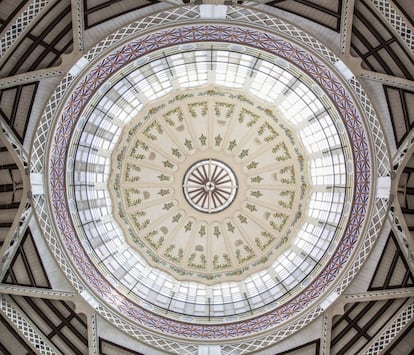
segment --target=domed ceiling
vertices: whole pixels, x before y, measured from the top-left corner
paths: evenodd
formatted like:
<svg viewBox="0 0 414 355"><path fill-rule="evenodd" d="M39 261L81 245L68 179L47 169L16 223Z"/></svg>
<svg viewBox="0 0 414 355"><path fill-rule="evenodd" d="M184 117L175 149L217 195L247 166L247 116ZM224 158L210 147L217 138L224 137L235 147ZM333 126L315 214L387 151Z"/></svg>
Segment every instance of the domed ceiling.
<svg viewBox="0 0 414 355"><path fill-rule="evenodd" d="M316 40L311 43L323 51L324 57L290 41L281 21L273 26L275 34L245 25L215 24L206 22L190 25L176 23L168 29L151 28L148 34L128 34L122 42L116 41L101 54L93 50L78 63L84 67L83 74L75 78L53 128L48 164L49 172L50 207L63 245L74 268L98 302L121 313L123 317L160 333L184 339L213 339L218 342L270 331L285 325L304 312L317 314L323 294L339 295L342 290L333 288L342 279L372 212L373 154L369 132L350 93L352 87L334 71L338 59ZM248 10L233 13L239 16Z"/></svg>
<svg viewBox="0 0 414 355"><path fill-rule="evenodd" d="M204 343L207 350L226 353L259 351L302 330L328 311L337 299L344 299L352 281L364 266L385 222L391 182L389 175L389 150L376 111L352 67L319 40L280 17L249 6L193 5L160 10L109 34L71 64L48 101L35 129L31 154L31 177L36 219L54 258L82 302L125 334L163 352L196 353Z"/></svg>

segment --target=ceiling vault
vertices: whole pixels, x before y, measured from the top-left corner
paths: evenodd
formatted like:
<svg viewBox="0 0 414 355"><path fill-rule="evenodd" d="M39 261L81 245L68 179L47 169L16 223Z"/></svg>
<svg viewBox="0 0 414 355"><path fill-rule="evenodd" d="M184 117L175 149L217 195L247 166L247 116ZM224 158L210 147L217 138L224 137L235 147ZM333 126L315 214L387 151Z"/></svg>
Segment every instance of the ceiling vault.
<svg viewBox="0 0 414 355"><path fill-rule="evenodd" d="M387 152L371 143L375 152L390 156L390 198L376 198L387 214L383 225L376 227L377 242L364 248L369 255L354 267L360 271L345 270L354 276L348 287L339 295L342 283L337 281L317 304L314 320L309 314L282 329L250 335L242 345L232 338L216 345L201 336L195 339L172 335L178 324L191 324L201 335L205 324L217 327L213 298L222 291L215 280L204 281L208 303L198 305L190 290L186 299L176 297L190 282L210 275L202 270L204 250L221 256L204 264L222 278L227 262L238 266L247 261L250 253L256 265L265 257L263 241L249 240L241 231L237 241L239 253L224 257L214 248L220 239L248 224L252 235L264 225L263 231L273 230L265 223L273 217L273 227L288 230L294 223L276 226L275 211L266 213L269 204L259 179L287 179L287 170L259 165L257 174L250 175L266 151L261 145L262 133L254 136L254 117L269 111L266 103L253 107L250 97L233 88L226 94L209 87L205 90L192 89L177 67L186 65L196 74L198 65L207 71L206 81L210 85L221 76L227 80L232 74L232 65L242 63L233 79L236 88L237 80L247 73L240 90L252 91L256 84L264 101L276 88L265 93L270 78L262 74L294 66L281 56L268 62L265 51L251 61L248 47L234 42L227 58L223 48L205 50L191 42L180 44L179 51L173 52L184 31L177 35L173 30L183 24L200 25L201 20L219 27L223 15L213 1L203 1L202 10L193 1L136 0L33 0L0 2L0 353L119 355L166 353L227 355L233 353L245 354L262 351L277 354L403 354L414 348L414 6L404 0L321 0L222 2L228 17L223 26L236 23L249 29L249 21L259 18L257 28L274 16L269 29L277 23L298 21L301 31L290 25L284 28L309 41L303 48L312 45L304 33L321 34L320 39L346 69L336 73L349 89L357 79L370 98L382 127ZM112 71L123 52L103 61L98 51L109 52L118 35L125 43L143 29L146 35L152 32L151 25L170 32L167 37L155 36L140 46L164 46L160 52L152 51L124 66L105 85L90 83L96 97L106 90L111 94L94 104L94 115L102 117L111 110L107 127L86 123L84 143L77 145L74 160L87 155L87 175L103 171L109 176L110 172L103 162L105 148L101 148L102 157L91 148L99 140L114 136L124 112L115 110L138 106L137 101L147 110L146 120L161 124L133 127L134 119L125 134L131 142L133 129L142 138L139 144L119 148L119 156L131 165L118 173L124 179L118 187L114 178L112 195L122 188L126 227L121 228L147 233L145 250L157 250L157 245L169 263L159 268L179 279L186 266L194 267L192 275L170 285L174 292L167 297L156 283L148 287L148 299L134 295L132 304L118 295L131 295L139 276L126 292L121 281L133 276L132 256L118 265L108 263L98 271L113 281L110 298L114 308L103 308L102 299L107 296L107 279L95 279L95 269L83 264L83 272L101 288L102 295L95 295L95 286L74 281L79 275L72 271L66 248L77 250L76 242L63 244L54 239L67 231L45 223L49 214L61 219L58 211L40 206L52 186L43 180L54 172L47 172L45 163L32 160L43 147L34 139L46 140L49 132L45 125L41 138L35 138L35 130L42 114L54 120L56 111L63 111L63 100L73 94L69 89L85 78L82 69L89 70L100 60L96 82ZM90 188L76 168L64 178L74 183L67 187L74 190L69 204L85 215L75 230L95 232L93 226L100 224L110 229L110 217L93 221L93 214L105 203L102 180ZM238 308L248 310L223 317L223 324L232 326L273 309L273 303L250 295L235 266L231 280L238 288L242 284ZM187 199L177 201L205 215L201 220L183 219L183 208L167 202L171 187L187 189ZM114 241L104 244L98 235L90 241L82 235L82 246L95 246L88 252L101 255L100 265L112 257L106 246L113 243L121 255L127 248ZM238 113L240 127L250 117L241 147L230 139L237 125L225 126L225 111L232 107ZM273 147L273 166L283 167L285 155L293 155L300 160L302 145L295 150L287 144ZM286 82L285 91L274 101L283 104L303 83L296 77L278 75L276 82ZM217 127L212 123L205 124L214 137L202 134L204 108L221 114ZM249 187L245 205L237 211L235 223L228 224L244 184ZM294 199L294 188L281 192L280 210L285 212L289 203L303 205ZM209 171L219 165L228 175L237 194L220 186L222 175ZM289 291L288 277L273 269L263 283L280 282ZM162 238L172 240L170 231L187 233L188 242L176 239L171 247L162 244ZM167 91L168 84L183 95L148 93L144 86ZM160 307L149 298L167 302L163 322L156 324ZM173 169L185 166L189 180L198 182L193 186ZM285 270L306 268L304 260L292 261ZM174 310L181 304L194 304L188 315ZM184 166L183 159L195 150L200 158ZM232 294L223 296L223 315L232 302ZM213 159L202 156L206 145L215 148ZM249 160L249 168L237 167L234 172L228 165ZM156 221L149 226L139 213L143 211ZM154 275L148 266L139 277L146 280ZM331 160L337 159L335 148L323 151ZM152 168L154 180L138 184ZM136 318L118 320L119 309ZM287 312L293 312L308 300L300 299ZM208 310L208 316L198 321L201 306ZM261 321L246 323L246 329L262 326ZM216 333L228 337L232 328L220 329ZM228 219L216 223L214 213L220 213ZM194 100L214 91L214 99ZM299 284L304 289L314 282L314 277ZM79 102L71 102L73 111L84 109ZM170 145L169 137L180 137L177 146ZM109 230L103 239L113 237L119 230ZM125 25L146 18L152 19L130 27ZM349 181L355 178L350 171L341 172ZM105 39L118 26L124 31ZM336 240L326 254L335 252L338 244ZM231 238L222 242L222 249L229 248ZM322 97L329 91L311 88ZM328 233L332 225L312 233ZM347 252L335 254L339 264ZM368 111L369 101L356 104ZM54 91L61 79L65 90ZM302 249L295 244L291 249L299 255ZM148 260L161 261L148 251ZM333 183L332 193L344 187ZM158 213L148 211L160 202ZM298 175L299 163L289 171ZM78 59L89 56L85 67ZM245 105L245 110L237 107L236 99ZM76 262L85 256L74 252ZM160 228L152 234L150 228L159 224ZM312 49L322 57L323 48ZM232 176L246 176L252 183ZM369 170L379 163L374 157ZM299 50L291 53L292 57L302 55ZM168 112L166 102L176 107ZM341 163L332 163L335 169L341 169ZM312 256L316 268L322 264ZM83 195L92 195L86 204ZM118 98L126 90L130 96ZM357 243L373 243L361 238ZM355 145L346 143L344 151ZM222 201L223 193L232 197ZM147 325L158 324L155 331ZM93 143L88 134L96 134ZM172 175L174 183L165 182ZM368 224L361 229L368 234ZM313 247L322 242L316 238Z"/></svg>

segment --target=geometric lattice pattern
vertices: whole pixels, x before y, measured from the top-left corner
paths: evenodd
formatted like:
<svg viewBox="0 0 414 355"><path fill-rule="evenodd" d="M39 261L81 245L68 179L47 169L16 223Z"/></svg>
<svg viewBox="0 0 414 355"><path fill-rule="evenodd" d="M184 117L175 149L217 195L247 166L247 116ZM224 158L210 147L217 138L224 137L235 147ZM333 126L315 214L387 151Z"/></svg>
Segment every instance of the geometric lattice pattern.
<svg viewBox="0 0 414 355"><path fill-rule="evenodd" d="M300 318L295 322L288 327L272 333L264 337L258 339L249 343L245 342L241 342L222 346L222 355L245 354L251 354L266 347L271 346L291 335L295 333L299 330L304 326L323 313L322 308L318 307L318 309Z"/></svg>
<svg viewBox="0 0 414 355"><path fill-rule="evenodd" d="M392 323L385 329L381 333L377 340L371 344L364 354L371 355L376 355L381 353L382 351L396 336L414 317L414 303L411 303L404 308L394 319Z"/></svg>
<svg viewBox="0 0 414 355"><path fill-rule="evenodd" d="M391 343L387 345L386 351L382 351L384 355L400 354L406 354L413 355L414 353L413 345L414 333L414 322L412 321L404 327L396 336Z"/></svg>
<svg viewBox="0 0 414 355"><path fill-rule="evenodd" d="M5 355L22 354L33 354L33 350L31 348L26 342L24 338L17 332L13 328L5 318L0 314L0 353Z"/></svg>
<svg viewBox="0 0 414 355"><path fill-rule="evenodd" d="M4 31L5 29L15 17L19 14L26 3L26 0L22 0L18 1L10 1L10 2L6 4L7 3L3 0L0 4L0 33Z"/></svg>
<svg viewBox="0 0 414 355"><path fill-rule="evenodd" d="M7 50L31 22L48 3L48 0L38 0L36 1L32 1L29 7L19 16L14 24L8 30L0 41L0 57L2 57Z"/></svg>
<svg viewBox="0 0 414 355"><path fill-rule="evenodd" d="M0 72L2 76L7 75L9 76L18 74L56 66L60 64L64 53L68 53L72 48L73 37L72 34L71 4L66 2L58 1L49 3L37 16L36 20L31 23L25 30L19 34L20 38L19 46L15 48L11 47L5 55L0 67ZM43 0L44 4L50 1Z"/></svg>
<svg viewBox="0 0 414 355"><path fill-rule="evenodd" d="M353 89L358 97L363 107L369 128L371 131L372 136L376 150L377 170L377 176L389 176L390 172L390 162L388 156L388 149L381 126L377 117L373 106L370 102L367 95L364 90L360 82L354 77L350 79L350 84Z"/></svg>
<svg viewBox="0 0 414 355"><path fill-rule="evenodd" d="M412 27L410 28L394 7L396 4L398 7L398 1L395 1L395 5L388 2L384 0L369 0L382 14L387 20L394 29L400 34L402 39L406 42L407 46L414 52L414 32L412 31ZM404 8L399 5L399 10L403 12L408 18L407 13L404 12Z"/></svg>
<svg viewBox="0 0 414 355"><path fill-rule="evenodd" d="M345 90L337 90L336 86L341 84L323 68L322 64L318 64L318 68L315 67L315 59L308 58L311 64L306 66L306 70L317 82L322 81L325 88L334 101L340 100L339 112L343 117L343 122L354 140L352 144L355 155L355 185L361 184L361 188L356 188L355 202L350 213L359 215L355 218L351 217L345 235L344 242L336 253L330 260L335 260L330 267L325 268L318 277L321 279L325 278L329 279L325 285L335 278L341 268L348 260L349 251L344 249L351 249L355 246L356 236L360 231L361 225L359 219L363 219L369 201L364 196L368 193L371 174L369 167L370 154L367 153L368 147L366 140L366 131L361 127L362 119L354 107L353 102ZM170 38L174 32L174 43L186 43L189 39L192 43L195 34L205 41L227 41L231 38L237 44L237 34L240 30L235 27L219 25L215 26L205 25L201 27L195 25L188 27L174 28L167 33ZM91 86L96 87L104 78L100 70L91 70L83 82L82 96L73 95L70 99L74 101L81 100L76 105L76 109L69 114L63 116L69 120L59 121L56 129L61 135L74 127L72 121L77 117L78 109L87 98L89 94L89 81ZM61 188L62 181L59 177L62 173L60 160L63 156L57 150L65 149L68 140L62 136L63 140L57 139L58 144L52 148L51 154L54 173L51 177L50 185L54 187L51 192L52 200ZM302 309L325 290L326 286L322 287L314 280L308 287L299 300L291 301L296 303L295 313ZM81 257L79 247L76 243L71 228L62 227L62 238L65 243L70 243L73 252L76 248L76 263L83 269L87 269L94 273L90 268L86 258ZM124 60L132 61L136 53L130 53L124 57L121 52L128 47L120 47L117 55L109 58L115 64L108 67L109 72L120 66ZM245 323L243 322L217 326L220 331L220 337L225 336L244 335L237 330L237 335L232 332ZM240 42L244 45L252 45L257 43L261 34L248 28L242 28L243 37L247 42ZM273 37L269 35L266 39L266 46L272 45L272 52L282 57L288 57L285 46L280 47L280 42L276 42ZM188 337L193 335L199 337L199 333L196 334L195 328L187 331L186 325L182 322L178 328L171 327L167 329L178 336ZM142 43L139 48L147 46L153 49L160 48L169 42L159 42L153 43L151 36L136 38L137 44ZM66 206L57 201L54 207L60 223L68 223ZM259 322L255 319L256 331L264 330L276 323ZM302 55L298 58L289 54L291 60L297 60L297 66L305 68L305 59L302 59ZM288 310L278 312L284 315L276 317L290 317ZM143 316L132 315L139 322L145 321ZM100 290L101 295L108 294L109 290ZM99 73L99 79L92 82L92 78ZM159 32L156 37L161 38L165 33ZM216 328L215 324L209 327L209 332ZM333 89L327 85L326 81L332 82ZM297 51L288 45L287 51ZM94 282L98 288L102 286L100 282ZM72 105L68 102L64 108L68 108ZM131 42L136 49L135 42ZM355 227L349 226L355 223ZM115 294L111 294L112 300ZM208 336L204 332L202 336ZM91 279L97 277L93 275Z"/></svg>
<svg viewBox="0 0 414 355"><path fill-rule="evenodd" d="M39 352L43 354L48 355L61 354L53 347L51 347L34 325L30 323L26 320L21 312L16 308L13 305L5 295L1 295L0 300L0 310L14 325L24 336Z"/></svg>

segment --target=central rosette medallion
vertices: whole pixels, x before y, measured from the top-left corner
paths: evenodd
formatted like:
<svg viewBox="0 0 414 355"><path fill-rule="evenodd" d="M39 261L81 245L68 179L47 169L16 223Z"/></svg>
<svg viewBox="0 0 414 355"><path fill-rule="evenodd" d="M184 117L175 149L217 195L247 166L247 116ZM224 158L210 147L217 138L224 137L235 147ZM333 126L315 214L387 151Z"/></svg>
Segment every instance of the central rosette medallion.
<svg viewBox="0 0 414 355"><path fill-rule="evenodd" d="M205 159L191 166L185 175L183 183L183 189L185 197L191 206L200 211L210 213L220 212L229 206L235 198L238 189L236 177L231 169L223 163L214 159Z"/></svg>
<svg viewBox="0 0 414 355"><path fill-rule="evenodd" d="M152 266L163 270L178 279L211 283L243 279L250 274L269 266L285 249L290 247L292 238L303 222L306 212L305 202L309 194L310 186L307 170L307 155L295 130L272 106L246 96L235 90L214 88L208 89L188 90L181 94L170 95L149 105L123 129L123 133L112 155L112 165L109 188L112 198L115 218L123 229L130 245L141 253Z"/></svg>

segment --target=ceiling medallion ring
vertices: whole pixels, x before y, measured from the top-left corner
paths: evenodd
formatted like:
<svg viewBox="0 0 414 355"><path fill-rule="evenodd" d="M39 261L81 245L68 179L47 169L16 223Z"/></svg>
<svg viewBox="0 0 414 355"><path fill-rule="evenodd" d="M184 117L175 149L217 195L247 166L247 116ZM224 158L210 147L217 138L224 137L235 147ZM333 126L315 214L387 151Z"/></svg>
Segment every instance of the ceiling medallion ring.
<svg viewBox="0 0 414 355"><path fill-rule="evenodd" d="M183 179L183 189L184 195L188 203L196 210L206 213L217 213L222 211L230 206L234 200L237 194L238 188L237 178L231 168L224 163L215 159L204 159L193 164L186 172Z"/></svg>

